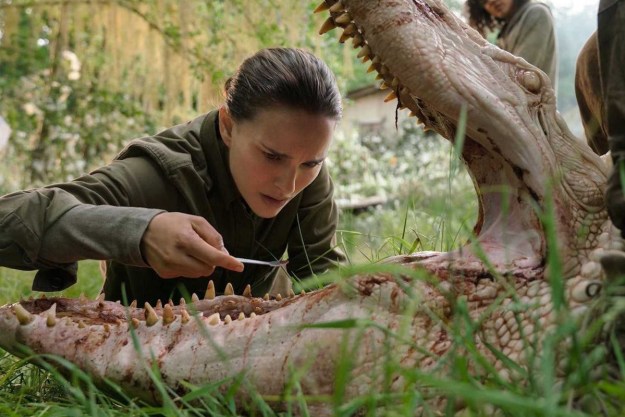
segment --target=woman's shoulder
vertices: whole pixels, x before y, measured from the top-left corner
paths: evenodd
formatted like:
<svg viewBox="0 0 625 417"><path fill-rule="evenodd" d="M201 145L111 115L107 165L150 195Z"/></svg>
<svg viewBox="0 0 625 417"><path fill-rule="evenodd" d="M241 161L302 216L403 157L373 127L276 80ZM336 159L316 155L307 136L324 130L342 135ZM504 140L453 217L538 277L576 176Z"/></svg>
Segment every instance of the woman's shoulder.
<svg viewBox="0 0 625 417"><path fill-rule="evenodd" d="M550 7L548 4L541 2L529 2L526 6L524 11L524 15L530 17L539 17L548 16L550 19L552 16L552 12Z"/></svg>
<svg viewBox="0 0 625 417"><path fill-rule="evenodd" d="M529 29L530 28L541 28L545 29L553 25L553 16L550 8L547 4L540 2L529 2L524 5L511 20L509 26L513 27Z"/></svg>

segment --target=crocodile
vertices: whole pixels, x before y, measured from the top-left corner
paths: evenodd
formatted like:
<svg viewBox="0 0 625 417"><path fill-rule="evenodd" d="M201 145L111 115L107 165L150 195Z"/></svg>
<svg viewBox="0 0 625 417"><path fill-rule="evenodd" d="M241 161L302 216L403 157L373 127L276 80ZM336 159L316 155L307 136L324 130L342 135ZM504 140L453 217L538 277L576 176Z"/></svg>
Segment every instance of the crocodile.
<svg viewBox="0 0 625 417"><path fill-rule="evenodd" d="M490 44L438 0L325 0L315 11L329 14L319 33L329 33L359 49L358 55L378 77L399 111L409 111L424 125L457 145L474 183L480 208L471 241L450 252L421 252L396 256L381 265L340 268L337 281L303 294L256 298L249 291L236 295L229 287L219 296L211 284L201 300L196 294L188 301L126 306L103 300L52 298L24 300L0 308L0 347L19 356L35 353L61 357L88 373L98 383L111 380L130 396L155 404L164 400L158 380L174 395L183 395L196 387L215 383L224 391L236 387L238 402L259 395L280 410L297 391L307 398L314 415L331 415L333 406L376 393L423 392L423 400L418 409L445 410L447 399L425 375L446 375L452 366L447 359L453 352L474 352L468 366L476 379L494 378L522 383L524 371L535 365L547 338L562 322L562 315L578 324L587 318L611 275L600 264L606 253L623 250L623 242L607 215L603 199L610 160L597 156L585 142L573 135L557 111L554 91L547 75L524 60ZM562 377L567 341L565 337L558 346L557 374ZM458 345L452 328L464 326L467 339Z"/></svg>

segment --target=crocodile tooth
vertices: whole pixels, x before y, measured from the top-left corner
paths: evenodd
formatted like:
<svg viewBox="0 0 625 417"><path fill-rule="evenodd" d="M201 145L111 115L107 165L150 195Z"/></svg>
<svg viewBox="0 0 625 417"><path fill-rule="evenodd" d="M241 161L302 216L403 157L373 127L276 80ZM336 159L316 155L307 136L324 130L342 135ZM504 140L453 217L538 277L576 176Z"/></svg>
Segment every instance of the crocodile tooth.
<svg viewBox="0 0 625 417"><path fill-rule="evenodd" d="M175 316L173 312L173 310L170 304L166 304L163 309L163 324L168 324L174 321L176 317Z"/></svg>
<svg viewBox="0 0 625 417"><path fill-rule="evenodd" d="M234 291L233 287L231 283L227 283L227 284L224 291L224 295L228 296L233 295L234 295Z"/></svg>
<svg viewBox="0 0 625 417"><path fill-rule="evenodd" d="M348 40L351 36L344 33L343 32L339 38L339 43L343 44L344 43Z"/></svg>
<svg viewBox="0 0 625 417"><path fill-rule="evenodd" d="M345 11L345 7L342 2L342 0L338 0L335 4L330 7L329 10L330 12L337 13Z"/></svg>
<svg viewBox="0 0 625 417"><path fill-rule="evenodd" d="M364 41L364 38L358 33L353 36L352 41L353 47L355 48L366 45L365 44Z"/></svg>
<svg viewBox="0 0 625 417"><path fill-rule="evenodd" d="M386 83L385 81L382 81L379 86L379 89L382 90L388 89L389 87Z"/></svg>
<svg viewBox="0 0 625 417"><path fill-rule="evenodd" d="M84 304L88 302L88 300L84 293L81 293L79 297L79 300L80 304Z"/></svg>
<svg viewBox="0 0 625 417"><path fill-rule="evenodd" d="M109 333L110 331L110 325L107 323L106 322L103 326L103 328L105 332L105 333Z"/></svg>
<svg viewBox="0 0 625 417"><path fill-rule="evenodd" d="M155 309L162 309L163 307L162 303L160 299L158 299L155 306Z"/></svg>
<svg viewBox="0 0 625 417"><path fill-rule="evenodd" d="M211 300L215 298L216 294L215 292L215 288L213 280L210 280L208 284L204 298L205 299Z"/></svg>
<svg viewBox="0 0 625 417"><path fill-rule="evenodd" d="M131 302L129 307L133 308L137 308L137 301L136 299Z"/></svg>
<svg viewBox="0 0 625 417"><path fill-rule="evenodd" d="M45 300L47 298L44 292L43 295L42 293L39 299L41 300Z"/></svg>
<svg viewBox="0 0 625 417"><path fill-rule="evenodd" d="M105 295L104 293L100 293L100 295L99 293L96 299L97 302L102 303L103 303L105 299Z"/></svg>
<svg viewBox="0 0 625 417"><path fill-rule="evenodd" d="M255 318L257 316L255 312L251 312L253 313L250 313L249 317L251 318Z"/></svg>
<svg viewBox="0 0 625 417"><path fill-rule="evenodd" d="M314 13L318 13L329 10L330 6L329 7L325 1L324 1L316 7L314 11Z"/></svg>
<svg viewBox="0 0 625 417"><path fill-rule="evenodd" d="M369 57L371 53L371 49L370 49L369 45L364 45L362 49L358 52L357 57L358 58L363 58L370 59Z"/></svg>
<svg viewBox="0 0 625 417"><path fill-rule="evenodd" d="M295 294L292 288L289 288L289 289L287 294L289 298L291 298L295 297Z"/></svg>
<svg viewBox="0 0 625 417"><path fill-rule="evenodd" d="M183 308L180 313L181 315L181 322L184 324L188 323L190 320L190 316L185 308Z"/></svg>
<svg viewBox="0 0 625 417"><path fill-rule="evenodd" d="M193 293L191 297L192 302L198 302L199 300L199 298L196 293Z"/></svg>
<svg viewBox="0 0 625 417"><path fill-rule="evenodd" d="M269 301L270 299L270 297L268 293L266 293L263 298L265 301Z"/></svg>
<svg viewBox="0 0 625 417"><path fill-rule="evenodd" d="M147 326L152 326L158 322L158 316L152 306L147 302L145 302L144 309L145 309L144 314Z"/></svg>
<svg viewBox="0 0 625 417"><path fill-rule="evenodd" d="M221 321L219 313L215 313L208 317L207 321L209 325L218 325Z"/></svg>
<svg viewBox="0 0 625 417"><path fill-rule="evenodd" d="M238 318L238 320L244 320L245 318L245 314L242 312L240 312Z"/></svg>
<svg viewBox="0 0 625 417"><path fill-rule="evenodd" d="M249 283L245 288L243 292L243 296L249 298L253 297L252 296L251 287Z"/></svg>
<svg viewBox="0 0 625 417"><path fill-rule="evenodd" d="M385 97L384 102L388 102L397 98L395 91L392 91Z"/></svg>
<svg viewBox="0 0 625 417"><path fill-rule="evenodd" d="M306 294L305 290L302 289L300 293L300 295L305 295Z"/></svg>
<svg viewBox="0 0 625 417"><path fill-rule="evenodd" d="M282 299L282 297L280 293L278 293L275 298L276 298L277 301L281 301Z"/></svg>
<svg viewBox="0 0 625 417"><path fill-rule="evenodd" d="M131 319L131 323L133 327L133 328L137 329L138 328L140 324L140 320L137 319L137 318L133 318ZM79 326L80 328L80 324L83 322L79 322Z"/></svg>
<svg viewBox="0 0 625 417"><path fill-rule="evenodd" d="M225 324L230 324L232 321L232 319L230 315L229 314L225 316L224 321Z"/></svg>
<svg viewBox="0 0 625 417"><path fill-rule="evenodd" d="M323 24L319 31L319 35L322 35L337 27L337 26L332 17L329 17Z"/></svg>
<svg viewBox="0 0 625 417"><path fill-rule="evenodd" d="M337 25L347 25L352 22L352 19L350 14L346 12L336 18L335 21Z"/></svg>
<svg viewBox="0 0 625 417"><path fill-rule="evenodd" d="M357 32L357 28L355 24L353 23L351 23L345 27L343 31L344 34L348 36L352 36L353 35Z"/></svg>
<svg viewBox="0 0 625 417"><path fill-rule="evenodd" d="M28 324L34 319L32 314L25 309L21 304L18 303L13 305L13 310L16 316L16 317L21 325L25 325Z"/></svg>
<svg viewBox="0 0 625 417"><path fill-rule="evenodd" d="M56 323L56 303L54 303L48 310L46 313L47 317L46 319L46 323L48 327L53 327Z"/></svg>
<svg viewBox="0 0 625 417"><path fill-rule="evenodd" d="M82 328L81 329L86 327L86 323L85 325L84 321L80 320L78 323L78 328Z"/></svg>
<svg viewBox="0 0 625 417"><path fill-rule="evenodd" d="M394 77L391 83L391 87L394 89L396 89L398 87L399 83L399 79L396 77Z"/></svg>
<svg viewBox="0 0 625 417"><path fill-rule="evenodd" d="M377 69L381 62L381 60L378 56L374 56L372 59L372 60L371 64L367 70L367 74L368 73L378 70ZM377 76L376 79L378 79Z"/></svg>
<svg viewBox="0 0 625 417"><path fill-rule="evenodd" d="M181 306L185 306L186 304L186 300L183 298L185 297L181 297L179 301L179 305Z"/></svg>

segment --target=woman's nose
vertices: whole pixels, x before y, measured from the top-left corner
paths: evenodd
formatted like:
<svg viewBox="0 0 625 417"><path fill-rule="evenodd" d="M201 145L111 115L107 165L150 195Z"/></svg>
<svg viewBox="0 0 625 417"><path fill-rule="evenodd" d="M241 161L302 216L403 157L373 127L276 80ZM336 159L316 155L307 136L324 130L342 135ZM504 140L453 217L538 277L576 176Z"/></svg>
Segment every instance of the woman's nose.
<svg viewBox="0 0 625 417"><path fill-rule="evenodd" d="M297 170L288 169L281 173L275 180L274 185L283 193L283 197L291 196L294 191L296 186Z"/></svg>

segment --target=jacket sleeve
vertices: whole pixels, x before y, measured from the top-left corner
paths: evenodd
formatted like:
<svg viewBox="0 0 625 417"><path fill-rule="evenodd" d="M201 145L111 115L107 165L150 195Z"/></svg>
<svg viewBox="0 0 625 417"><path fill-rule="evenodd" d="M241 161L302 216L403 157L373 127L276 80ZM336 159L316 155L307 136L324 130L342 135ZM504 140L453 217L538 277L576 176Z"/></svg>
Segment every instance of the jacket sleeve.
<svg viewBox="0 0 625 417"><path fill-rule="evenodd" d="M65 288L76 281L76 261L84 259L114 259L122 263L140 266L146 266L141 256L140 242L144 232L152 218L162 211L157 204L158 193L170 191L163 177L152 163L145 158L130 158L116 161L110 165L70 182L12 194L0 198L0 265L18 269L40 269L32 289L53 291Z"/></svg>
<svg viewBox="0 0 625 417"><path fill-rule="evenodd" d="M336 244L335 234L338 222L339 213L333 197L333 185L327 169L324 165L315 181L305 189L296 220L289 236L288 246L289 260L288 269L290 274L301 278L324 272L336 264L345 260L345 256Z"/></svg>

